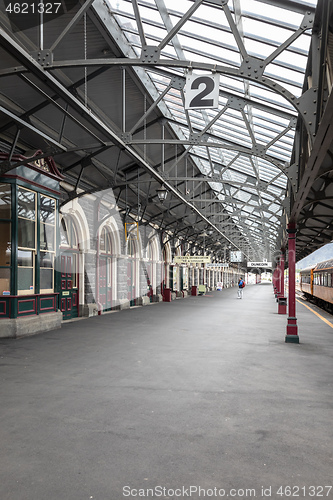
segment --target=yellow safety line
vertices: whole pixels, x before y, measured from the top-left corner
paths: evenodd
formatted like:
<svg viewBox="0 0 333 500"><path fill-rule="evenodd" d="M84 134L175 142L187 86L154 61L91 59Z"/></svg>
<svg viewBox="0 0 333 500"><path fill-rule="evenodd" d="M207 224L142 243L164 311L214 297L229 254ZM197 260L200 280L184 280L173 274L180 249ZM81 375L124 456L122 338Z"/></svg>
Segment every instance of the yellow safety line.
<svg viewBox="0 0 333 500"><path fill-rule="evenodd" d="M295 300L307 308L322 320L326 323L332 328L333 328L333 324L311 308L299 300L297 299Z"/></svg>

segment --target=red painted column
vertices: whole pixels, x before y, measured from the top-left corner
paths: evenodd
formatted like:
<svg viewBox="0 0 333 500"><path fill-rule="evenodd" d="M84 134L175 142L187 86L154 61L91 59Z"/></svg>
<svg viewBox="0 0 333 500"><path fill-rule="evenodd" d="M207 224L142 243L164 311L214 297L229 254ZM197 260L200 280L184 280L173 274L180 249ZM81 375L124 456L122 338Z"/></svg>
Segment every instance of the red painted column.
<svg viewBox="0 0 333 500"><path fill-rule="evenodd" d="M276 268L276 279L275 284L276 290L275 294L276 300L277 303L279 296L280 298L280 288L281 282L280 278L281 274L281 263L280 258L278 258Z"/></svg>
<svg viewBox="0 0 333 500"><path fill-rule="evenodd" d="M288 316L286 334L285 341L291 343L299 343L298 328L297 324L296 311L296 228L294 223L289 223L287 231L288 233L288 255L289 281L288 304Z"/></svg>

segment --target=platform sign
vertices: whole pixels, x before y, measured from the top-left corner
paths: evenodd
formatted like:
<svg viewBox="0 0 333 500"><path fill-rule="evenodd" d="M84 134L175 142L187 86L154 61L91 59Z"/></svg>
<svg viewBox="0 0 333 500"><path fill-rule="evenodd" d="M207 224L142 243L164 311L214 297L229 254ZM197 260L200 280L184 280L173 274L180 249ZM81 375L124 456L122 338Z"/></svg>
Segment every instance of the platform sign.
<svg viewBox="0 0 333 500"><path fill-rule="evenodd" d="M186 76L185 91L185 110L212 108L218 108L219 90L219 74L189 74Z"/></svg>
<svg viewBox="0 0 333 500"><path fill-rule="evenodd" d="M183 264L210 263L211 261L211 257L209 256L203 256L197 255L199 256L175 256L173 259L173 263L178 264Z"/></svg>
<svg viewBox="0 0 333 500"><path fill-rule="evenodd" d="M247 267L250 268L272 268L272 262L263 261L259 262L255 262L255 261L253 262L247 262Z"/></svg>
<svg viewBox="0 0 333 500"><path fill-rule="evenodd" d="M208 263L210 264L206 264L206 268L227 268L229 267L229 263Z"/></svg>

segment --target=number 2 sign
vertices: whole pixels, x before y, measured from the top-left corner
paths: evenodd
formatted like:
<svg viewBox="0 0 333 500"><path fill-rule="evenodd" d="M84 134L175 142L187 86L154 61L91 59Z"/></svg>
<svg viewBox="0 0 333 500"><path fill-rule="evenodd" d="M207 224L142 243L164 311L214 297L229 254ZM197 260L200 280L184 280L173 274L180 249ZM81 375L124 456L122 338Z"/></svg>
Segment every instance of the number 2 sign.
<svg viewBox="0 0 333 500"><path fill-rule="evenodd" d="M186 76L185 93L185 109L189 110L191 109L218 108L219 86L219 74L213 74L201 75L189 74Z"/></svg>

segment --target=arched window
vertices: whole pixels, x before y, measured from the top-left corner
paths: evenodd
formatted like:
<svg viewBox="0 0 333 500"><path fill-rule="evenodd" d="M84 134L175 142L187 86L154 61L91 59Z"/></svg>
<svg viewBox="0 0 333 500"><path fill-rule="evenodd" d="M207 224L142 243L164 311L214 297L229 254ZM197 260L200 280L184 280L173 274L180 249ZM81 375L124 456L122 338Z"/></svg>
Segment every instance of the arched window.
<svg viewBox="0 0 333 500"><path fill-rule="evenodd" d="M149 261L153 261L154 259L154 251L152 242L150 241L147 248L147 257Z"/></svg>
<svg viewBox="0 0 333 500"><path fill-rule="evenodd" d="M130 235L127 240L127 255L131 257L135 257L136 255L137 244L136 243L137 240L135 236Z"/></svg>
<svg viewBox="0 0 333 500"><path fill-rule="evenodd" d="M164 247L162 252L163 254L163 262L166 263L167 261L167 252L166 247Z"/></svg>
<svg viewBox="0 0 333 500"><path fill-rule="evenodd" d="M71 248L78 249L78 236L76 227L73 220L71 216L67 215L62 217L60 227L60 245L63 247L67 247Z"/></svg>
<svg viewBox="0 0 333 500"><path fill-rule="evenodd" d="M104 226L101 232L100 236L99 245L100 253L107 254L111 254L112 252L112 243L111 236L110 232L108 228Z"/></svg>

